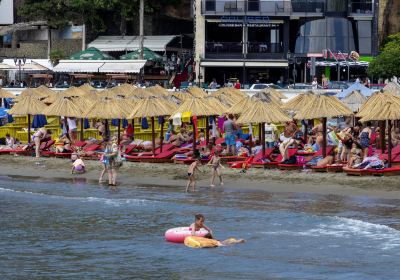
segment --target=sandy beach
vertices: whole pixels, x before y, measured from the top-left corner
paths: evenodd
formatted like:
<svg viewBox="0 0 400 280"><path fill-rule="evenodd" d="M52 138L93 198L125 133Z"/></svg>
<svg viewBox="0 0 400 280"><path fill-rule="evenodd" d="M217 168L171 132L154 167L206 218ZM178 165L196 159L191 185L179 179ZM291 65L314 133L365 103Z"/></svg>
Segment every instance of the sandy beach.
<svg viewBox="0 0 400 280"><path fill-rule="evenodd" d="M349 177L344 174L316 173L309 171L290 171L251 169L244 173L237 169L224 168L222 172L225 183L224 188L231 188L249 190L263 190L269 192L288 192L326 194L331 194L349 196L369 196L379 198L400 198L400 183L398 177ZM97 183L101 168L99 161L85 161L87 172L83 174L70 174L70 163L68 159L46 158L18 157L8 156L2 156L0 176L16 176L40 178L51 180L77 180ZM172 164L154 164L125 162L119 173L117 181L119 185L127 187L140 185L174 187L181 187L183 192L186 183L187 166ZM209 187L210 167L204 166L200 168L206 173L198 173L198 190Z"/></svg>

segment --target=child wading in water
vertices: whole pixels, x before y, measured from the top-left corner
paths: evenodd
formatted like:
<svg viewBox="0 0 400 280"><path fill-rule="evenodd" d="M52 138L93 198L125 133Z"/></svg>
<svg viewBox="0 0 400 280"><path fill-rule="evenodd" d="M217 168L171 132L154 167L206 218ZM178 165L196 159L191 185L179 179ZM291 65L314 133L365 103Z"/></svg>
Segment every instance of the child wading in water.
<svg viewBox="0 0 400 280"><path fill-rule="evenodd" d="M203 228L208 231L208 234L204 237L212 239L212 230L205 225L204 226L205 217L201 214L196 214L195 217L195 221L194 223L190 225L191 231L192 236L194 236L196 231L198 231Z"/></svg>
<svg viewBox="0 0 400 280"><path fill-rule="evenodd" d="M192 190L194 193L195 189L195 171L200 171L198 167L198 166L200 163L200 162L199 158L195 158L197 159L189 166L188 171L188 182L186 187L186 191L187 193L189 188L191 184L192 186Z"/></svg>
<svg viewBox="0 0 400 280"><path fill-rule="evenodd" d="M212 166L212 175L210 187L215 187L214 183L216 175L217 176L218 176L220 180L220 184L222 187L223 183L222 177L221 175L220 168L224 168L221 164L221 159L219 155L219 152L216 152L214 156L211 159L208 164Z"/></svg>

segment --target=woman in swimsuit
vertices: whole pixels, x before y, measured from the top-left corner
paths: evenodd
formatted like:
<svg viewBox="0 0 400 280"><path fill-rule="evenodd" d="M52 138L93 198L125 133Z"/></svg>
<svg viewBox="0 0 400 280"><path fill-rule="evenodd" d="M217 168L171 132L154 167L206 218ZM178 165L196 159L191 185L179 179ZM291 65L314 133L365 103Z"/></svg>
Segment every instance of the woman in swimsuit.
<svg viewBox="0 0 400 280"><path fill-rule="evenodd" d="M221 164L221 159L219 155L219 152L216 152L214 156L211 159L208 164L212 166L212 175L210 187L215 187L214 183L216 175L217 176L218 176L220 180L220 184L222 187L223 183L222 176L221 177L220 167L224 168Z"/></svg>
<svg viewBox="0 0 400 280"><path fill-rule="evenodd" d="M368 156L368 150L370 143L371 136L372 132L371 127L371 122L367 122L366 125L366 126L361 132L359 136L359 138L364 157Z"/></svg>
<svg viewBox="0 0 400 280"><path fill-rule="evenodd" d="M31 139L35 146L35 153L37 158L41 157L40 156L40 143L46 139L47 139L51 137L51 131L47 129L43 128L39 128L32 136Z"/></svg>

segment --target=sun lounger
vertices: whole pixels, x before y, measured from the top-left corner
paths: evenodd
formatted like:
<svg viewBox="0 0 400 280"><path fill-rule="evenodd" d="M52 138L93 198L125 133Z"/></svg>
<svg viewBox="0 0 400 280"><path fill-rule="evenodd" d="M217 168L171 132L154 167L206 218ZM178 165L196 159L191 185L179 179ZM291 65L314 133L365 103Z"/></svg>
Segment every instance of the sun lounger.
<svg viewBox="0 0 400 280"><path fill-rule="evenodd" d="M162 152L157 155L153 156L141 156L139 160L140 162L153 163L171 163L172 161L172 157L176 154L176 150L174 149L170 150L167 150Z"/></svg>
<svg viewBox="0 0 400 280"><path fill-rule="evenodd" d="M386 168L378 170L370 170L370 173L374 176L393 176L400 175L400 166L395 166L397 167Z"/></svg>
<svg viewBox="0 0 400 280"><path fill-rule="evenodd" d="M343 172L347 174L347 175L354 176L362 176L371 175L370 171L366 169L358 169L345 166L344 168L343 166Z"/></svg>
<svg viewBox="0 0 400 280"><path fill-rule="evenodd" d="M327 172L327 165L322 165L324 166L311 166L312 171L317 172L318 172L322 173Z"/></svg>
<svg viewBox="0 0 400 280"><path fill-rule="evenodd" d="M335 164L327 165L326 168L328 173L339 173L343 172L343 167L346 165L343 163L341 164Z"/></svg>
<svg viewBox="0 0 400 280"><path fill-rule="evenodd" d="M29 149L24 149L18 148L10 152L10 153L20 155L30 155L35 152L35 145L33 145L28 148ZM43 155L43 152L49 152L49 150L55 143L55 141L51 139L50 140L42 142L41 143L39 149L41 154Z"/></svg>

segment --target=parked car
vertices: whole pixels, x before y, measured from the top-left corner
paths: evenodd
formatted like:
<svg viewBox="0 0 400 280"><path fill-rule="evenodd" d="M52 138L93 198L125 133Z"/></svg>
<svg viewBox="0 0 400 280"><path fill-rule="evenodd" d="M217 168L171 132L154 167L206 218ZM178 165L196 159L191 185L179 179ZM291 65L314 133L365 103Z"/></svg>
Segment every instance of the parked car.
<svg viewBox="0 0 400 280"><path fill-rule="evenodd" d="M259 83L255 84L252 84L252 87L251 85L250 90L261 90L267 88L282 89L280 86L270 83L266 84L267 83Z"/></svg>
<svg viewBox="0 0 400 280"><path fill-rule="evenodd" d="M313 89L311 84L299 83L295 83L297 84L292 84L287 87L290 89L306 89L311 90ZM318 86L318 88L323 88L319 86Z"/></svg>
<svg viewBox="0 0 400 280"><path fill-rule="evenodd" d="M370 84L370 89L376 90L380 90L382 89L387 85L385 84Z"/></svg>
<svg viewBox="0 0 400 280"><path fill-rule="evenodd" d="M344 81L330 81L328 85L328 88L331 89L346 89L352 85L353 83L348 82Z"/></svg>

